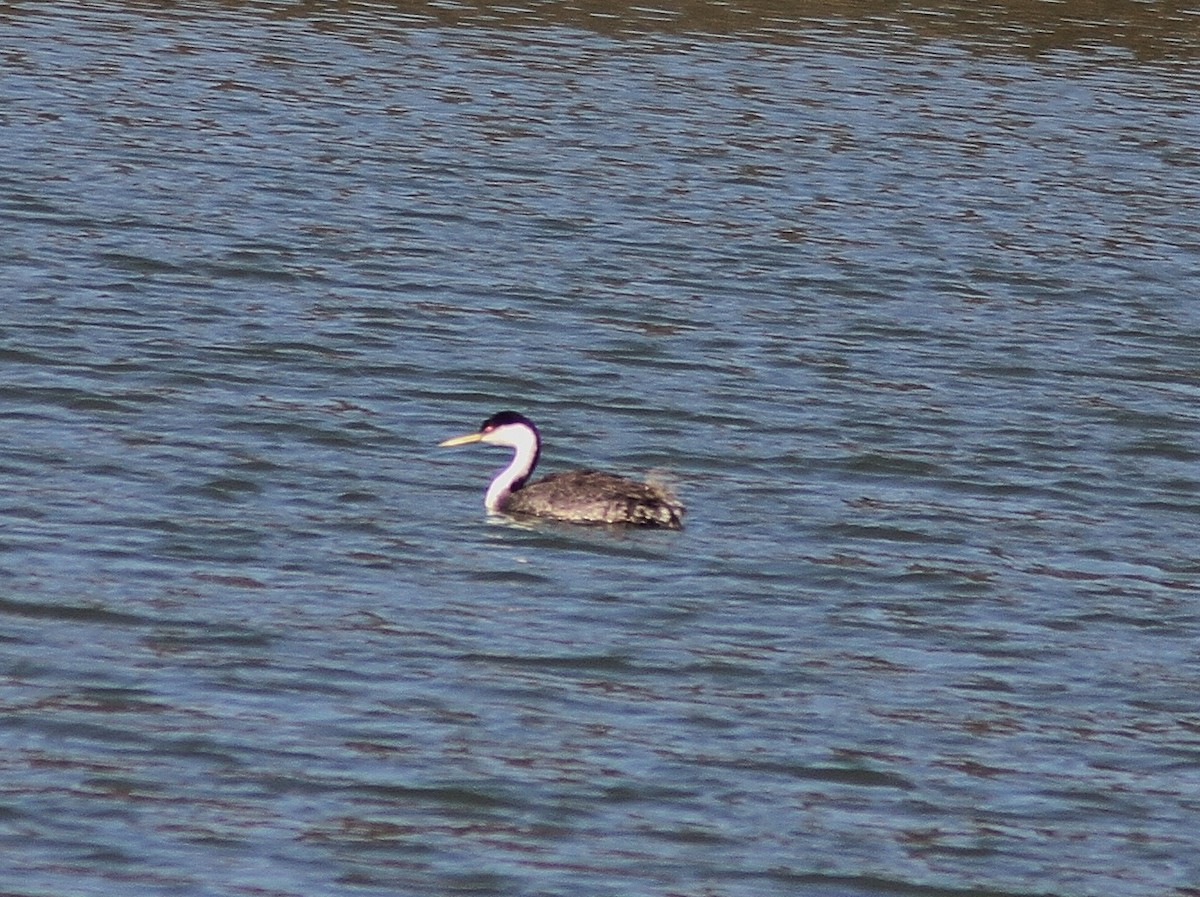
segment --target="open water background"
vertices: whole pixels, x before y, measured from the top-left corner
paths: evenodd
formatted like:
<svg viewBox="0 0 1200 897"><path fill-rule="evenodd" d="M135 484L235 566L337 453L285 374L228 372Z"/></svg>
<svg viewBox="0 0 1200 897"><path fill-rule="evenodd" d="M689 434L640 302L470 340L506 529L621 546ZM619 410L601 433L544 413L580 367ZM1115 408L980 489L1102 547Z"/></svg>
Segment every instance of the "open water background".
<svg viewBox="0 0 1200 897"><path fill-rule="evenodd" d="M746 1L659 9L612 4L360 3L0 3L0 885L5 895L986 895L1200 895L1200 444L1200 16L1175 4L815 4L799 19L783 4ZM669 476L690 507L682 534L616 532L487 522L480 501L496 452L433 447L508 406L533 416L548 437L544 467L587 464Z"/></svg>

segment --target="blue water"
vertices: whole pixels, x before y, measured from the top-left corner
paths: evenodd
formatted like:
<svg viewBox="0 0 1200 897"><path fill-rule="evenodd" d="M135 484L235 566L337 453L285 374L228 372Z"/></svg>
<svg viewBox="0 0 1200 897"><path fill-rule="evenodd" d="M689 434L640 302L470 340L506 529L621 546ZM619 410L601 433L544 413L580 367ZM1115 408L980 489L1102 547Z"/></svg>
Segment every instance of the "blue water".
<svg viewBox="0 0 1200 897"><path fill-rule="evenodd" d="M736 13L453 6L92 4L3 8L9 38L0 94L0 834L4 891L17 895L766 895L1193 895L1200 873L1193 848L1200 789L1199 649L1200 130L1195 25L1184 13L1097 21L946 6L935 16L859 3L802 21L757 4ZM619 532L488 519L481 495L503 452L435 445L510 406L542 426L546 470L586 464L670 481L689 507L683 532Z"/></svg>

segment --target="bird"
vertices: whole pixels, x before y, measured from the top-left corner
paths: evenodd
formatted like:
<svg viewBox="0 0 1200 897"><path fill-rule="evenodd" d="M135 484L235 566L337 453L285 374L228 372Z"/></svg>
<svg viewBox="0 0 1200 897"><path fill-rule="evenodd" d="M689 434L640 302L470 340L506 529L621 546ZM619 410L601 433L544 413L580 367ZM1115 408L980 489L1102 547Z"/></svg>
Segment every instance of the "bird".
<svg viewBox="0 0 1200 897"><path fill-rule="evenodd" d="M488 511L519 517L537 517L582 524L609 524L677 529L682 528L683 506L665 487L591 469L554 473L533 482L528 482L541 454L541 435L533 422L516 411L501 411L485 420L478 431L444 440L438 446L447 447L480 442L512 447L514 454L508 466L496 475L486 492L484 504Z"/></svg>

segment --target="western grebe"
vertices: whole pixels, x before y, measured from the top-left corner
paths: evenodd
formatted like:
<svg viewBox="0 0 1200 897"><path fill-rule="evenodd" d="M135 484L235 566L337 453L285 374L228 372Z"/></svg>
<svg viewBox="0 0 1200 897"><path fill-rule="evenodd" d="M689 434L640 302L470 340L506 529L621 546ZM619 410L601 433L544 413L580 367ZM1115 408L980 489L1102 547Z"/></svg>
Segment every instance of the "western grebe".
<svg viewBox="0 0 1200 897"><path fill-rule="evenodd" d="M552 474L532 483L527 482L540 457L541 437L535 425L521 414L505 410L488 418L477 432L441 441L440 446L453 446L481 442L512 447L515 451L510 464L496 476L486 493L484 504L487 510L521 516L536 516L578 523L596 523L681 528L684 508L665 488L593 470L580 470Z"/></svg>

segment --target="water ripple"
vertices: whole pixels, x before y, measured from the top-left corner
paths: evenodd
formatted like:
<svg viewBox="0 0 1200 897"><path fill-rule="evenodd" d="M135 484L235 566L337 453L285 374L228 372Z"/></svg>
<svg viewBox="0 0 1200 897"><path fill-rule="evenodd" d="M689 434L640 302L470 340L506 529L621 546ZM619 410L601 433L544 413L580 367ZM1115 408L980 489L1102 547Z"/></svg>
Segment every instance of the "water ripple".
<svg viewBox="0 0 1200 897"><path fill-rule="evenodd" d="M0 89L0 284L1 441L0 827L8 888L24 893L954 894L1191 894L1199 874L1190 847L1198 805L1196 459L1198 229L1187 198L1196 192L1195 25L1185 13L1140 5L1093 20L1053 7L945 5L932 12L867 1L786 10L761 2L666 9L487 3L152 9L107 1L6 12L15 36ZM591 464L670 480L690 507L681 533L628 533L485 519L480 499L497 454L439 452L435 443L503 407L520 407L543 426L546 467Z"/></svg>

